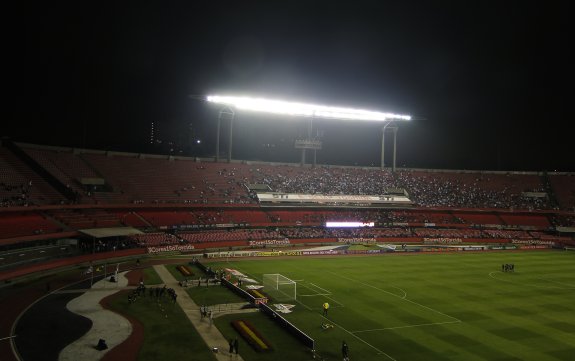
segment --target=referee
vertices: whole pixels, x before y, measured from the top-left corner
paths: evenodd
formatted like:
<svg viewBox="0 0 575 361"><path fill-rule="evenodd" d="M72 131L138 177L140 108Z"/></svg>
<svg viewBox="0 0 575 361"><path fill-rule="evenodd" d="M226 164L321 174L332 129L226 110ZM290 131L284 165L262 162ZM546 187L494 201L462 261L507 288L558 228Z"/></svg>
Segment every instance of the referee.
<svg viewBox="0 0 575 361"><path fill-rule="evenodd" d="M326 302L322 304L323 308L323 316L326 316L327 318L328 313L329 305L330 304Z"/></svg>

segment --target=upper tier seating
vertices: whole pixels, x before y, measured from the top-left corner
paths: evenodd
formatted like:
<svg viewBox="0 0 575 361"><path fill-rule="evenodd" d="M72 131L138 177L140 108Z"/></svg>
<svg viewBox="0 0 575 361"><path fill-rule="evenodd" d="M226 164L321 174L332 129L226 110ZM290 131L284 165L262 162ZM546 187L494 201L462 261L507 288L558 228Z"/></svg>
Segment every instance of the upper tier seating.
<svg viewBox="0 0 575 361"><path fill-rule="evenodd" d="M65 199L57 192L36 173L25 164L9 150L0 146L0 206L23 206L45 204L61 204Z"/></svg>
<svg viewBox="0 0 575 361"><path fill-rule="evenodd" d="M38 148L28 145L21 145L23 149L62 183L80 191L77 180L83 177L102 177L108 185L92 194L83 194L82 203L117 204L257 204L255 197L246 186L250 184L266 185L274 191L292 193L368 195L382 195L391 188L404 188L416 205L424 207L436 207L529 210L552 209L550 197L523 197L524 192L547 192L544 177L536 174L407 170L389 171L372 168L334 167L321 166L313 168L285 165L199 162L191 158L159 156L95 151L73 151ZM550 182L561 207L574 207L574 176L549 175ZM11 158L10 162L0 159L7 173L5 184L18 186L35 180L28 176L15 176L15 165L20 161L3 148L1 155ZM41 192L26 196L35 203L46 204L61 201L61 197L48 187ZM425 223L461 223L466 221L445 213L418 217ZM264 215L260 214L243 218L263 221ZM6 198L12 198L17 192L12 191Z"/></svg>
<svg viewBox="0 0 575 361"><path fill-rule="evenodd" d="M575 211L575 175L549 175L549 180L559 204L560 208L572 211Z"/></svg>

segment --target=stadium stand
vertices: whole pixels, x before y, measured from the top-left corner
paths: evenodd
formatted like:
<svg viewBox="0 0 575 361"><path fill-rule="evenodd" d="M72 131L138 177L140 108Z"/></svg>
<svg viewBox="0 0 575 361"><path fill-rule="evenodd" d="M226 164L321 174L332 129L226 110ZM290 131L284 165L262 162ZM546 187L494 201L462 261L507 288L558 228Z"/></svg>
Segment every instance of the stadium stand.
<svg viewBox="0 0 575 361"><path fill-rule="evenodd" d="M558 174L556 175L549 175L549 179L551 187L555 195L561 209L575 211L575 175L571 174Z"/></svg>
<svg viewBox="0 0 575 361"><path fill-rule="evenodd" d="M569 229L575 227L574 203L575 177L569 174L451 171L401 169L394 173L373 168L320 166L315 168L243 162L217 163L190 158L14 144L34 162L27 160L15 148L0 146L0 253L12 255L17 247L56 247L62 239L71 238L79 242L67 244L66 257L76 249L78 254L114 252L121 249L187 244L199 249L249 246L249 241L286 240L294 243L363 239L375 239L386 242L420 242L425 239L482 240L488 242L533 241L542 240L574 242ZM391 191L403 193L415 202L414 207L386 208L265 207L261 207L250 189L252 185L275 192L333 195L384 195ZM126 237L93 239L77 232L89 228L109 228L132 227L148 233ZM374 228L325 229L325 221L375 222ZM102 184L92 186L80 180L88 178L102 180ZM65 195L72 190L78 197L72 200Z"/></svg>
<svg viewBox="0 0 575 361"><path fill-rule="evenodd" d="M2 206L6 207L15 206L23 206L45 204L61 204L66 200L44 180L6 147L0 147L0 195Z"/></svg>
<svg viewBox="0 0 575 361"><path fill-rule="evenodd" d="M63 230L58 225L36 212L0 212L0 234L2 239L25 236L51 233L55 233Z"/></svg>

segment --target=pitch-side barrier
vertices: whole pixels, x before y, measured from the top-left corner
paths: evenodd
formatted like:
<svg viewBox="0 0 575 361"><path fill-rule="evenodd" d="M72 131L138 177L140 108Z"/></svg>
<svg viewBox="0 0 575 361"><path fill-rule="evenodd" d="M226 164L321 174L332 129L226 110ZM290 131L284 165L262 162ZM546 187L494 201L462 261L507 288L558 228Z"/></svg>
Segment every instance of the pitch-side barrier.
<svg viewBox="0 0 575 361"><path fill-rule="evenodd" d="M310 337L278 313L257 298L253 296L246 291L226 280L222 278L221 283L233 292L246 299L251 303L257 306L261 312L267 315L275 322L294 336L301 342L312 350L315 350L315 341Z"/></svg>

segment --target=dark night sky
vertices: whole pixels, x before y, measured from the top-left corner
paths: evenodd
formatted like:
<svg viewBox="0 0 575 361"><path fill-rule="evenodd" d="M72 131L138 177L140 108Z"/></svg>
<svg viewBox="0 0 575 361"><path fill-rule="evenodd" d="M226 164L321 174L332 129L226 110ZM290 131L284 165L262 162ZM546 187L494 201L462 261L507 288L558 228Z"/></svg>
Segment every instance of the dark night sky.
<svg viewBox="0 0 575 361"><path fill-rule="evenodd" d="M575 171L573 156L573 132L567 129L573 119L571 82L573 78L568 1L426 1L416 2L358 1L305 1L134 2L130 7L124 2L72 2L68 4L20 5L4 12L12 20L5 33L4 57L9 65L4 67L9 111L0 133L15 140L44 144L146 152L169 152L168 140L176 141L175 154L213 156L218 107L190 99L188 95L241 94L411 114L421 119L401 126L398 135L398 165L411 167L506 170L550 170ZM236 118L234 149L235 158L292 161L300 160L292 142L306 127L304 120L240 113ZM324 135L324 150L318 153L319 163L371 165L379 163L381 129L379 124L317 121L315 125ZM150 122L154 122L162 145L150 146ZM202 139L201 145L193 145L192 139Z"/></svg>

